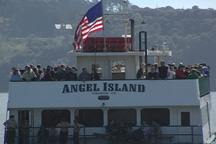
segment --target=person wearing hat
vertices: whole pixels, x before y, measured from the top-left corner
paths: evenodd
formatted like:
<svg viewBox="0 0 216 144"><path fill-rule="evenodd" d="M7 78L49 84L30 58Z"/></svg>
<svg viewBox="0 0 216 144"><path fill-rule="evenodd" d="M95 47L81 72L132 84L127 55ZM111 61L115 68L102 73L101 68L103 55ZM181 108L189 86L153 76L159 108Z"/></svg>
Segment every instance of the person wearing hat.
<svg viewBox="0 0 216 144"><path fill-rule="evenodd" d="M189 79L196 79L200 77L198 75L196 69L192 69L191 73L186 77Z"/></svg>

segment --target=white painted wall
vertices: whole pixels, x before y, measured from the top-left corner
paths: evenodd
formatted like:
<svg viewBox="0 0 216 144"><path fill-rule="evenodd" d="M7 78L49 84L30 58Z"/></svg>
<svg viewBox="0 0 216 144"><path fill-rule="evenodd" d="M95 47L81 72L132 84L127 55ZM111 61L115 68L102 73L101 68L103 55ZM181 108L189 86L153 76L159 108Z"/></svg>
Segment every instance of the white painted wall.
<svg viewBox="0 0 216 144"><path fill-rule="evenodd" d="M116 81L88 81L84 82L80 81L69 81L47 82L10 82L9 87L9 97L8 108L54 108L77 107L98 107L102 106L102 103L105 103L105 107L119 107L148 106L199 106L198 92L198 88L197 86L198 80L120 80ZM104 91L103 88L104 83L118 84L120 88L124 85L141 85L145 87L145 91L141 92L125 91ZM65 85L82 85L87 89L87 85L96 85L99 90L95 93L94 91L73 92L69 93L62 93ZM109 100L98 100L99 95L109 95Z"/></svg>

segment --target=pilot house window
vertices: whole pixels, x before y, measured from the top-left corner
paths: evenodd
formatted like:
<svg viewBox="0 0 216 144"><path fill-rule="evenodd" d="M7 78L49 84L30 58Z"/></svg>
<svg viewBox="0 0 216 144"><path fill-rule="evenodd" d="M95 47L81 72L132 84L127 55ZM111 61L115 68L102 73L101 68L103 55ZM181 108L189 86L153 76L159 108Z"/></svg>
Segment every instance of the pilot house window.
<svg viewBox="0 0 216 144"><path fill-rule="evenodd" d="M98 74L101 80L102 76L102 72L103 68L101 64L92 64L92 69L95 69Z"/></svg>
<svg viewBox="0 0 216 144"><path fill-rule="evenodd" d="M121 61L111 61L111 67L112 79L116 79L114 80L119 79L125 79L125 61L123 60Z"/></svg>

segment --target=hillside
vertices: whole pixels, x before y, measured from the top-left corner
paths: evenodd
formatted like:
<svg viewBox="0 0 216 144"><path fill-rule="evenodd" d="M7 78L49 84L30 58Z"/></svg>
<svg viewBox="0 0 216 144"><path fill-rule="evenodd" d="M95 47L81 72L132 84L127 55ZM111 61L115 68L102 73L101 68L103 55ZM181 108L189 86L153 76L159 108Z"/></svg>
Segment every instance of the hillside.
<svg viewBox="0 0 216 144"><path fill-rule="evenodd" d="M11 69L14 65L22 69L27 64L41 64L42 66L62 64L71 65L73 64L73 58L66 53L73 49L72 44L75 30L83 15L88 9L96 3L96 0L92 2L85 0L8 0L6 1L2 0L0 6L0 69L2 70L0 78L0 92L4 92L8 91L8 81ZM214 63L214 55L216 52L216 43L215 39L216 35L216 10L210 9L200 9L196 6L190 9L174 9L168 6L163 8L152 9L148 8L141 8L129 4L126 10L127 14L126 19L135 19L135 24L136 48L138 48L138 35L139 31L146 31L148 34L148 47L150 50L153 45L160 45L165 41L173 52L173 56L164 60L168 63L172 62L177 63L182 62L186 65L205 62L211 66L211 90L216 91L216 84L215 79L216 67ZM105 4L104 3L105 14L113 14L105 17L105 36L119 36L125 33L124 12L124 3L120 0L107 0ZM55 24L71 24L74 29L65 30L65 25L59 30L55 28ZM102 31L91 35L92 36L103 36ZM128 20L128 26L127 30L130 35L130 24ZM75 5L82 5L82 9L81 9ZM141 24L142 20L144 20L145 24Z"/></svg>

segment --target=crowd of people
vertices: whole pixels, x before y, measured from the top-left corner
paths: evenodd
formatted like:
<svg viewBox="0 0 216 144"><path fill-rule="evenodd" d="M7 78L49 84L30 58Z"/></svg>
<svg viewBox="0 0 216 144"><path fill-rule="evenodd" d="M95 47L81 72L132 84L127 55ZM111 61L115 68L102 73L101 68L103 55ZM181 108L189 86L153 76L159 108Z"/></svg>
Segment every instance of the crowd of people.
<svg viewBox="0 0 216 144"><path fill-rule="evenodd" d="M42 124L37 134L38 140L37 139L37 144L55 144L57 139L58 133L59 132L55 129L58 128L60 129L59 136L59 143L62 144L66 144L68 139L68 128L72 127L74 131L73 136L73 140L74 144L79 144L79 135L80 129L84 127L85 126L81 124L77 121L79 120L74 120L74 124L70 124L69 122L67 122L63 117L60 122L55 126L53 126L49 129L48 129L43 125ZM4 122L3 124L6 128L6 143L9 144L15 144L16 142L15 138L16 136L16 129L19 128L19 141L21 138L22 142L20 143L25 144L29 144L30 142L30 133L31 127L27 119L23 120L23 123L18 126L17 122L14 115L11 115L9 119Z"/></svg>
<svg viewBox="0 0 216 144"><path fill-rule="evenodd" d="M149 126L146 120L143 119L142 122L141 126L137 127L134 130L134 125L133 125L129 123L125 123L123 120L118 123L116 123L114 119L111 119L108 124L105 128L106 132L105 137L109 144L130 143L136 143L149 144L153 142L158 140L158 139L162 134L161 126L160 125L157 121L158 120L152 120ZM42 124L37 133L37 144L55 144L58 138L60 144L66 144L68 140L68 138L69 128L73 128L73 143L75 144L79 144L79 135L80 129L85 127L84 125L79 123L77 119L74 120L74 124L72 124L66 121L63 117L56 126L52 126L48 128L43 125ZM9 119L3 123L6 128L6 140L7 144L15 144L16 142L15 138L16 136L16 129L19 128L19 141L21 136L23 144L28 144L30 143L30 139L33 135L30 135L31 127L27 119L24 119L22 124L18 125L15 119L15 115L11 115ZM59 131L56 130L59 129Z"/></svg>
<svg viewBox="0 0 216 144"><path fill-rule="evenodd" d="M155 121L157 120L153 120L149 126L146 121L147 120L142 120L142 124L141 127L135 130L133 130L131 125L130 124L126 124L122 121L118 124L116 124L114 119L111 119L106 129L106 138L110 144L126 143L126 142L148 144L152 142L154 138L155 141L161 134L161 129L160 125Z"/></svg>
<svg viewBox="0 0 216 144"><path fill-rule="evenodd" d="M12 69L10 81L69 81L80 80L84 81L89 80L100 80L100 77L96 69L92 69L90 74L86 68L83 68L81 73L78 76L77 69L75 66L71 66L59 65L55 67L47 66L48 67L42 69L40 64L36 66L32 65L26 65L24 70L19 70L18 68L14 67ZM163 62L163 59L158 66L158 63L144 65L146 64L142 63L136 75L137 79L190 79L194 79L202 77L209 77L210 75L210 66L206 65L206 63L202 63L193 65L188 65L186 66L181 62L177 65L174 63L166 65L164 60ZM147 74L145 70L147 66Z"/></svg>
<svg viewBox="0 0 216 144"><path fill-rule="evenodd" d="M161 128L159 124L158 124L156 120L152 120L150 125L147 124L146 120L142 120L142 125L137 129L133 130L133 125L123 122L125 121L120 121L117 125L114 119L111 119L106 127L106 132L105 137L108 141L110 144L114 144L128 142L139 142L144 144L148 144L153 139L157 139L157 138L161 133ZM37 139L38 137L37 143L40 144L55 144L56 140L59 135L59 143L61 144L65 144L67 143L68 135L68 128L73 128L73 138L74 144L79 144L79 135L80 129L84 127L84 125L79 123L75 118L74 123L75 124L71 124L67 122L63 117L60 122L55 126L53 126L48 129L43 125L41 125L41 126L37 133ZM30 142L30 133L31 127L27 119L24 119L22 124L18 126L14 115L11 115L9 119L3 123L6 128L7 132L7 144L15 144L16 130L18 127L20 131L19 136L21 136L23 144L29 144ZM55 129L58 128L61 130L59 132Z"/></svg>
<svg viewBox="0 0 216 144"><path fill-rule="evenodd" d="M41 66L42 65L33 66L35 65L26 65L24 70L19 70L18 68L14 67L12 69L10 81L69 81L80 80L84 81L89 80L99 80L100 78L96 70L97 69L92 69L91 73L88 72L86 68L83 68L81 73L78 76L77 72L77 68L75 66L69 67L71 66L60 65L55 67L47 66L47 67L42 69Z"/></svg>
<svg viewBox="0 0 216 144"><path fill-rule="evenodd" d="M144 63L142 64L141 64L140 68L137 72L137 79L163 79L161 80L170 79L195 79L203 77L209 77L210 75L210 66L206 65L206 63L195 64L193 65L188 65L186 66L181 62L177 65L174 63L166 65L164 60L160 61L160 65L159 67L158 63L150 64L145 65ZM147 70L148 68L147 74L145 70L147 66L148 67Z"/></svg>

